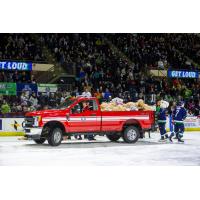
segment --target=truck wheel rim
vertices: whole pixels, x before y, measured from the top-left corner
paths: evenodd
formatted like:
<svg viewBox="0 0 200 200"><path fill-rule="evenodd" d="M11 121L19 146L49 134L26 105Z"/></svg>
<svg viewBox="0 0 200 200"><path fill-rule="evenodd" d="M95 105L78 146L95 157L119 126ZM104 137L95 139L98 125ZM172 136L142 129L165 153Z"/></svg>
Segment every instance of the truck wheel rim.
<svg viewBox="0 0 200 200"><path fill-rule="evenodd" d="M127 134L127 138L132 141L136 139L137 135L136 131L132 129L128 131Z"/></svg>
<svg viewBox="0 0 200 200"><path fill-rule="evenodd" d="M54 139L55 143L59 143L59 142L61 139L61 133L58 131L57 130L54 134Z"/></svg>

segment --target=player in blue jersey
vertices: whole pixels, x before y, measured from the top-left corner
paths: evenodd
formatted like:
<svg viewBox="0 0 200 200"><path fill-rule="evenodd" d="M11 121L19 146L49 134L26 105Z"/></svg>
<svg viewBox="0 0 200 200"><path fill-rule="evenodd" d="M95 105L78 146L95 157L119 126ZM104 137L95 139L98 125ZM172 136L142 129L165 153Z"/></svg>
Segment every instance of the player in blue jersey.
<svg viewBox="0 0 200 200"><path fill-rule="evenodd" d="M169 126L171 134L173 131L174 133L174 124L172 122L172 116L173 112L176 107L176 102L172 101L170 102L169 103L168 112L169 122Z"/></svg>
<svg viewBox="0 0 200 200"><path fill-rule="evenodd" d="M166 138L167 140L168 136L166 130L166 122L167 108L169 105L169 103L165 101L161 100L160 104L160 108L157 114L158 124L159 129L161 136L161 137L160 141L165 141Z"/></svg>
<svg viewBox="0 0 200 200"><path fill-rule="evenodd" d="M178 141L183 143L185 141L183 140L182 139L184 132L184 121L187 116L187 112L185 108L184 107L184 101L183 103L182 101L178 103L175 109L172 114L172 118L174 123L174 131L178 140ZM174 136L174 132L173 134L172 132L169 138L172 143L172 137Z"/></svg>

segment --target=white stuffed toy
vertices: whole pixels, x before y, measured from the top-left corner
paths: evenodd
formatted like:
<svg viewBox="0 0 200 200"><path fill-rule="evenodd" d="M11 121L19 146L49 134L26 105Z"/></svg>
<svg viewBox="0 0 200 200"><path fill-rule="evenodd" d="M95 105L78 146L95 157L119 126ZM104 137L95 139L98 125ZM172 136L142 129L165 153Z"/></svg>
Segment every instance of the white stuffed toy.
<svg viewBox="0 0 200 200"><path fill-rule="evenodd" d="M160 108L164 108L164 109L168 108L169 104L169 102L162 100L161 99Z"/></svg>
<svg viewBox="0 0 200 200"><path fill-rule="evenodd" d="M113 99L112 100L111 102L115 103L117 105L123 105L123 99L117 97Z"/></svg>

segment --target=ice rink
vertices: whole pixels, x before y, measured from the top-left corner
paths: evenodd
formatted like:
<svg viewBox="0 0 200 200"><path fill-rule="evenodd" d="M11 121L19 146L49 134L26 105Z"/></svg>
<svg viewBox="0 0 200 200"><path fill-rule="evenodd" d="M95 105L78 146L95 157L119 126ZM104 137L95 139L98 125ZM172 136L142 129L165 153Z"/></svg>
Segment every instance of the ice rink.
<svg viewBox="0 0 200 200"><path fill-rule="evenodd" d="M42 145L38 145L31 141L22 141L17 139L20 137L0 137L0 165L2 166L35 165L67 165L69 166L74 165L78 166L82 165L89 166L117 166L121 165L125 166L144 165L158 166L163 165L200 165L200 132L186 132L184 137L185 139L185 144L180 144L176 142L172 144L168 143L159 143L159 133L152 133L150 140L147 135L145 139L140 139L136 144L126 144L121 141L116 143L108 141L106 137L96 136L97 141L93 142L89 142L86 140L78 141L73 139L63 142L59 147L51 147L46 143Z"/></svg>

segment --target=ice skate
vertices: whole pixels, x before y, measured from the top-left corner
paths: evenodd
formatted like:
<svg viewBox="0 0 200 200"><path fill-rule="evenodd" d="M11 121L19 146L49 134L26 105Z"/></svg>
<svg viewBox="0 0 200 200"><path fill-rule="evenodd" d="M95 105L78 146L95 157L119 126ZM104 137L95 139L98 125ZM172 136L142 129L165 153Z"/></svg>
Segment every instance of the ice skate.
<svg viewBox="0 0 200 200"><path fill-rule="evenodd" d="M177 141L178 137L178 135L177 133L173 139L176 139Z"/></svg>
<svg viewBox="0 0 200 200"><path fill-rule="evenodd" d="M82 140L82 137L78 137L80 138L77 138L77 140Z"/></svg>
<svg viewBox="0 0 200 200"><path fill-rule="evenodd" d="M166 140L165 141L165 136L161 136L160 140L158 141L161 142L165 142Z"/></svg>
<svg viewBox="0 0 200 200"><path fill-rule="evenodd" d="M178 136L178 138L177 138L179 143L184 143L184 140L182 140L182 137Z"/></svg>
<svg viewBox="0 0 200 200"><path fill-rule="evenodd" d="M169 142L172 143L173 143L172 137L169 137Z"/></svg>
<svg viewBox="0 0 200 200"><path fill-rule="evenodd" d="M169 140L172 144L173 142L172 138L174 137L174 133L172 132L169 137Z"/></svg>
<svg viewBox="0 0 200 200"><path fill-rule="evenodd" d="M97 140L93 137L89 137L88 140L90 141L94 141Z"/></svg>

